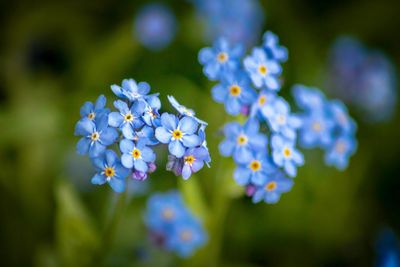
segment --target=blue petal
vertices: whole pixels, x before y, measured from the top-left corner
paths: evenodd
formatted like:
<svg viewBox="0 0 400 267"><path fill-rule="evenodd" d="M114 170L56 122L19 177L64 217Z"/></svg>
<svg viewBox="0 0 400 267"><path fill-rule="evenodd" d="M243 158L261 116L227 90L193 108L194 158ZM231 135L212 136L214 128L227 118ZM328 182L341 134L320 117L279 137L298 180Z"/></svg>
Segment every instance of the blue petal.
<svg viewBox="0 0 400 267"><path fill-rule="evenodd" d="M194 135L187 135L183 136L182 141L183 145L189 148L193 147L198 146L201 144L201 140L199 136L192 134Z"/></svg>
<svg viewBox="0 0 400 267"><path fill-rule="evenodd" d="M241 107L241 106L237 98L235 97L230 97L227 99L226 106L226 110L228 114L233 115L238 115L240 113Z"/></svg>
<svg viewBox="0 0 400 267"><path fill-rule="evenodd" d="M131 153L134 148L134 144L133 141L127 139L123 139L120 143L120 149L123 154L127 154Z"/></svg>
<svg viewBox="0 0 400 267"><path fill-rule="evenodd" d="M130 169L124 167L119 163L115 165L115 169L116 173L115 177L116 177L120 179L125 179L129 174L130 173Z"/></svg>
<svg viewBox="0 0 400 267"><path fill-rule="evenodd" d="M137 86L138 88L138 92L142 95L146 95L150 92L151 88L149 84L146 82L139 82Z"/></svg>
<svg viewBox="0 0 400 267"><path fill-rule="evenodd" d="M286 161L284 165L284 168L287 174L291 177L295 177L297 174L297 170L295 164L291 161Z"/></svg>
<svg viewBox="0 0 400 267"><path fill-rule="evenodd" d="M140 171L146 173L148 171L148 167L146 163L142 160L140 159L138 159L134 161L134 164L135 170Z"/></svg>
<svg viewBox="0 0 400 267"><path fill-rule="evenodd" d="M93 104L90 102L85 102L83 106L81 107L80 112L81 117L85 117L93 111Z"/></svg>
<svg viewBox="0 0 400 267"><path fill-rule="evenodd" d="M87 136L94 132L95 128L95 124L90 119L86 118L83 118L85 119L81 119L76 125L75 130L75 135Z"/></svg>
<svg viewBox="0 0 400 267"><path fill-rule="evenodd" d="M106 178L105 176L100 174L96 174L96 176L95 174L91 180L91 183L95 185L102 185L106 183Z"/></svg>
<svg viewBox="0 0 400 267"><path fill-rule="evenodd" d="M118 193L121 193L125 191L125 180L114 178L112 178L109 182L109 184L114 191Z"/></svg>
<svg viewBox="0 0 400 267"><path fill-rule="evenodd" d="M182 170L182 176L185 180L189 179L192 173L192 171L189 165L187 164L185 164Z"/></svg>
<svg viewBox="0 0 400 267"><path fill-rule="evenodd" d="M119 159L116 153L112 150L107 150L105 153L106 162L108 166L114 166L117 162Z"/></svg>
<svg viewBox="0 0 400 267"><path fill-rule="evenodd" d="M178 124L178 119L174 115L166 113L163 113L161 116L161 122L164 127L168 130L172 131L176 129Z"/></svg>
<svg viewBox="0 0 400 267"><path fill-rule="evenodd" d="M227 96L227 91L220 83L212 88L212 96L214 100L215 101L219 103L223 103L225 100Z"/></svg>
<svg viewBox="0 0 400 267"><path fill-rule="evenodd" d="M236 144L233 142L229 140L225 140L219 144L219 150L222 156L223 156L227 157L232 155Z"/></svg>
<svg viewBox="0 0 400 267"><path fill-rule="evenodd" d="M124 125L123 123L122 129L122 133L124 137L128 139L133 140L135 136L134 130L133 130L131 125L129 123L125 123Z"/></svg>
<svg viewBox="0 0 400 267"><path fill-rule="evenodd" d="M151 162L155 161L156 156L152 149L151 149L147 147L146 147L142 149L142 159L146 162Z"/></svg>
<svg viewBox="0 0 400 267"><path fill-rule="evenodd" d="M247 147L245 147L241 146L243 147L238 147L235 151L233 157L234 155L234 160L238 163L242 164L250 162L250 161L252 158L252 154L251 150Z"/></svg>
<svg viewBox="0 0 400 267"><path fill-rule="evenodd" d="M105 152L106 148L104 145L100 144L100 142L94 142L90 147L89 151L89 155L92 159L94 157L98 157L100 156Z"/></svg>
<svg viewBox="0 0 400 267"><path fill-rule="evenodd" d="M84 155L88 153L91 141L89 138L83 137L78 142L76 147L78 154Z"/></svg>
<svg viewBox="0 0 400 267"><path fill-rule="evenodd" d="M119 100L115 101L114 102L114 107L116 108L121 112L119 113L125 114L129 112L129 108L126 102Z"/></svg>
<svg viewBox="0 0 400 267"><path fill-rule="evenodd" d="M184 133L189 135L195 133L198 129L198 124L196 120L191 117L185 117L181 119L178 125L178 128Z"/></svg>
<svg viewBox="0 0 400 267"><path fill-rule="evenodd" d="M121 162L124 167L130 169L134 166L134 162L133 157L129 154L123 154L121 158Z"/></svg>
<svg viewBox="0 0 400 267"><path fill-rule="evenodd" d="M116 96L123 98L125 97L123 93L122 92L121 87L117 85L113 85L112 84L111 89Z"/></svg>
<svg viewBox="0 0 400 267"><path fill-rule="evenodd" d="M101 132L100 137L101 143L106 146L108 146L112 144L116 141L118 137L118 133L116 129L110 127L105 130Z"/></svg>
<svg viewBox="0 0 400 267"><path fill-rule="evenodd" d="M172 134L169 132L163 127L158 127L155 132L155 136L157 139L159 141L164 144L166 144L170 142L172 137Z"/></svg>
<svg viewBox="0 0 400 267"><path fill-rule="evenodd" d="M185 153L185 149L183 145L182 145L180 141L176 140L173 140L169 145L169 151L170 153L178 158L182 158L183 157Z"/></svg>
<svg viewBox="0 0 400 267"><path fill-rule="evenodd" d="M97 100L95 104L95 110L99 110L104 108L106 104L106 97L104 95L100 95Z"/></svg>
<svg viewBox="0 0 400 267"><path fill-rule="evenodd" d="M109 115L108 120L108 124L113 127L120 127L120 126L123 122L124 119L122 115L118 112L111 112Z"/></svg>
<svg viewBox="0 0 400 267"><path fill-rule="evenodd" d="M249 169L245 168L242 168L240 167L236 169L234 173L234 178L237 183L242 186L246 185L248 184L250 180L251 172Z"/></svg>

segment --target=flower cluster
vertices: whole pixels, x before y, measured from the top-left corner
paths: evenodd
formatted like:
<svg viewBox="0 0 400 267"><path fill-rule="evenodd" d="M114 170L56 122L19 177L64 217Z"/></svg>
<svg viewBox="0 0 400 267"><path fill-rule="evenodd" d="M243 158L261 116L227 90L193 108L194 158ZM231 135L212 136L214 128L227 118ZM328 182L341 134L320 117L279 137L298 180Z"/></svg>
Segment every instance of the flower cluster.
<svg viewBox="0 0 400 267"><path fill-rule="evenodd" d="M76 126L75 135L82 136L77 145L77 153L84 155L88 154L98 172L92 179L93 184L101 185L108 183L115 192L125 192L126 183L125 178L130 174L133 179L144 181L156 168L155 162L156 156L152 148L159 144L167 144L170 154L170 159L167 168L174 171L177 176L182 175L184 179L188 179L192 173L199 171L205 164L209 164L211 160L207 147L205 131L207 124L196 117L194 112L179 104L172 96L167 97L178 112L178 116L167 113L160 115L161 104L158 94L150 94L150 85L144 82L137 83L132 79L127 79L122 81L122 86L112 85L111 89L119 99L114 102L115 112L106 108L106 99L103 95L98 98L95 104L86 102L81 109L81 117ZM117 145L117 150L109 149L113 145Z"/></svg>
<svg viewBox="0 0 400 267"><path fill-rule="evenodd" d="M360 112L364 119L373 122L383 121L392 118L396 108L397 100L397 83L395 67L383 53L369 49L357 40L351 37L339 37L332 46L328 63L328 87L332 93L349 104L352 104Z"/></svg>
<svg viewBox="0 0 400 267"><path fill-rule="evenodd" d="M207 39L214 40L220 36L224 36L231 42L239 42L249 46L253 45L257 40L261 33L264 20L264 15L262 11L262 7L259 0L188 0L195 6L197 14L204 24L205 28L205 35Z"/></svg>
<svg viewBox="0 0 400 267"><path fill-rule="evenodd" d="M145 216L145 222L153 242L157 245L169 251L177 253L180 256L185 258L191 256L195 251L206 243L207 239L207 235L201 223L188 209L185 205L180 195L177 191L169 191L171 192L155 194L148 200L146 213Z"/></svg>
<svg viewBox="0 0 400 267"><path fill-rule="evenodd" d="M231 115L245 114L247 121L243 124L233 122L226 124L224 128L225 139L220 145L220 153L224 156L232 156L237 166L234 176L237 183L246 187L249 195L253 197L253 202L259 202L263 200L267 203L276 203L279 199L281 194L290 190L293 184L292 178L297 175L297 167L304 165L304 157L296 148L297 132L302 123L299 117L291 113L289 104L277 94L281 87L280 76L282 72L281 63L286 61L288 57L287 49L279 44L279 38L271 32L265 32L263 46L253 48L251 55L247 56L242 60L243 50L240 45L230 45L226 39L222 38L216 41L212 48L203 48L199 54L199 61L204 67L204 74L211 80L216 80L220 83L212 87L212 96L216 102L224 104L226 112Z"/></svg>
<svg viewBox="0 0 400 267"><path fill-rule="evenodd" d="M355 153L357 145L355 135L357 127L355 122L349 115L346 107L341 101L337 100L328 101L319 89L306 87L301 85L298 85L293 87L293 93L296 103L304 112L300 115L303 121L299 135L300 145L305 148L314 148L318 147L325 150L325 161L327 165L336 167L341 170L345 169L348 165L349 158Z"/></svg>

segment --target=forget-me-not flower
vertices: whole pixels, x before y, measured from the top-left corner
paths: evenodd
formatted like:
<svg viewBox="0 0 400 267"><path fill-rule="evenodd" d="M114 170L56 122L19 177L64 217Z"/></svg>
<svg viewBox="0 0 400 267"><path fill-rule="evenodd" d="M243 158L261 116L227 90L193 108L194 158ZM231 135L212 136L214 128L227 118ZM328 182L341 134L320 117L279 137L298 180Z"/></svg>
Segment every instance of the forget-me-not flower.
<svg viewBox="0 0 400 267"><path fill-rule="evenodd" d="M325 163L329 166L335 166L337 169L342 170L346 169L348 165L349 159L355 152L357 148L357 143L354 136L349 136L345 135L336 139L330 148L326 151L325 158Z"/></svg>
<svg viewBox="0 0 400 267"><path fill-rule="evenodd" d="M244 60L244 65L246 70L249 74L251 79L256 87L259 88L265 87L271 90L275 91L279 90L281 85L278 77L281 73L282 69L278 62L275 59L269 58L264 50L260 48L254 48L251 56L247 56Z"/></svg>
<svg viewBox="0 0 400 267"><path fill-rule="evenodd" d="M114 85L111 86L111 90L113 91L115 95L122 99L126 99L130 101L134 101L142 98L147 95L150 91L150 86L147 82L142 82L136 83L136 81L132 79L124 79L122 82L122 86Z"/></svg>
<svg viewBox="0 0 400 267"><path fill-rule="evenodd" d="M263 46L265 50L270 58L273 58L281 62L283 62L287 61L288 57L288 52L286 47L280 45L278 36L271 32L272 31L268 31L264 34L263 39Z"/></svg>
<svg viewBox="0 0 400 267"><path fill-rule="evenodd" d="M341 101L337 100L331 100L329 104L329 110L335 123L340 129L341 133L346 134L354 134L357 128L357 126L354 120L349 116L347 108Z"/></svg>
<svg viewBox="0 0 400 267"><path fill-rule="evenodd" d="M99 172L92 178L91 183L97 185L102 185L108 183L115 192L120 193L125 192L125 179L129 174L129 170L123 167L120 162L119 158L115 152L111 150L107 150L103 155L103 156L92 159L92 162Z"/></svg>
<svg viewBox="0 0 400 267"><path fill-rule="evenodd" d="M186 116L179 120L175 115L164 113L161 117L161 126L157 128L155 133L156 137L161 143L169 145L169 152L178 158L182 158L185 154L186 148L191 148L200 145L201 141L200 137L196 134L198 130L198 122L191 117Z"/></svg>
<svg viewBox="0 0 400 267"><path fill-rule="evenodd" d="M267 154L265 150L260 152L253 152L251 159L247 162L238 166L235 171L234 176L235 181L240 185L245 186L243 185L254 184L259 186L265 183L269 175L276 171L276 167L272 163Z"/></svg>
<svg viewBox="0 0 400 267"><path fill-rule="evenodd" d="M315 112L313 113L307 113L300 115L302 119L302 125L299 132L299 137L300 145L305 148L313 148L318 147L325 148L330 146L334 138L333 133L334 128L335 124L331 117L325 112Z"/></svg>
<svg viewBox="0 0 400 267"><path fill-rule="evenodd" d="M109 109L105 108L106 103L106 99L104 95L100 95L94 104L91 102L85 102L83 106L81 107L80 112L81 118L85 118L85 117L91 120L93 120L98 116L99 116L104 113L109 113Z"/></svg>
<svg viewBox="0 0 400 267"><path fill-rule="evenodd" d="M283 167L286 173L291 177L295 177L297 174L297 166L302 166L304 163L304 158L302 154L295 147L295 143L293 140L289 140L279 135L273 135L271 139L272 153L272 157L275 164L280 167Z"/></svg>
<svg viewBox="0 0 400 267"><path fill-rule="evenodd" d="M273 204L277 203L280 199L282 193L285 193L290 191L294 183L292 179L287 178L282 172L278 171L274 175L270 175L266 181L264 185L256 187L252 197L254 203L258 203L262 201L269 204Z"/></svg>
<svg viewBox="0 0 400 267"><path fill-rule="evenodd" d="M148 171L148 164L155 161L155 154L151 148L147 147L144 142L139 142L136 144L132 141L127 139L123 139L120 143L120 149L122 153L121 161L123 166L129 169L133 168L138 171L145 173Z"/></svg>
<svg viewBox="0 0 400 267"><path fill-rule="evenodd" d="M204 162L208 160L210 157L209 153L207 149L203 147L197 147L195 148L191 148L186 151L184 156L183 158L183 162L182 175L185 180L189 178L192 174L197 172L204 167Z"/></svg>
<svg viewBox="0 0 400 267"><path fill-rule="evenodd" d="M308 112L316 112L314 111L320 112L324 109L326 100L325 97L322 92L318 90L315 88L309 87L302 85L295 85L292 90L292 93L296 102L297 106L304 110Z"/></svg>
<svg viewBox="0 0 400 267"><path fill-rule="evenodd" d="M251 107L250 115L251 117L255 117L261 120L263 119L265 120L270 116L272 115L274 111L273 104L274 103L277 96L275 92L270 91L264 89L259 92L257 99L253 103Z"/></svg>

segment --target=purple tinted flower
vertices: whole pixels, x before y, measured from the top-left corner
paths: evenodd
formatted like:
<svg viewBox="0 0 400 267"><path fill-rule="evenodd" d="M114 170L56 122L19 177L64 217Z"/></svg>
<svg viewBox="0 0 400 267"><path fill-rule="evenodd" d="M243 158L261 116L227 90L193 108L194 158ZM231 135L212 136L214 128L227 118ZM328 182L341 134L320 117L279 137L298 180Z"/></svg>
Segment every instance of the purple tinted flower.
<svg viewBox="0 0 400 267"><path fill-rule="evenodd" d="M208 160L210 156L208 151L206 148L202 147L197 147L199 148L192 148L187 150L184 155L183 160L184 165L182 169L182 175L185 180L187 180L192 174L197 172L204 167L204 162Z"/></svg>

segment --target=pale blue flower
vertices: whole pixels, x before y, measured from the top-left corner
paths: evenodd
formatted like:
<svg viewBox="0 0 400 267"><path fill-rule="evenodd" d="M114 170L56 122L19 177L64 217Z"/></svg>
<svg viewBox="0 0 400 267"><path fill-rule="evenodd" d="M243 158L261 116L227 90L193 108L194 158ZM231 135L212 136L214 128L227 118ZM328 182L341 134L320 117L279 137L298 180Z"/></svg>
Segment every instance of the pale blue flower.
<svg viewBox="0 0 400 267"><path fill-rule="evenodd" d="M255 191L252 196L254 204L263 201L269 204L276 204L280 199L282 193L285 193L290 191L294 184L293 180L286 177L282 172L278 171L268 177L268 178L262 186L256 186Z"/></svg>
<svg viewBox="0 0 400 267"><path fill-rule="evenodd" d="M271 32L272 31L268 31L264 34L263 39L263 46L265 50L270 58L273 58L281 62L283 62L287 61L288 57L288 51L286 47L280 45L278 36Z"/></svg>
<svg viewBox="0 0 400 267"><path fill-rule="evenodd" d="M296 149L294 141L286 139L279 135L273 135L271 139L272 153L272 157L275 164L279 167L283 167L288 176L293 177L297 176L297 167L304 165L304 158L302 154Z"/></svg>
<svg viewBox="0 0 400 267"><path fill-rule="evenodd" d="M139 142L136 144L132 141L127 139L123 139L120 143L120 149L122 153L121 162L124 167L130 169L134 168L134 170L139 171L145 173L148 171L148 164L154 162L156 157L152 149L146 146L145 142Z"/></svg>
<svg viewBox="0 0 400 267"><path fill-rule="evenodd" d="M132 79L124 79L122 82L122 86L114 85L111 86L111 90L113 91L115 95L122 99L126 99L130 101L136 101L136 100L144 98L150 91L150 86L147 82L142 82L136 83L136 81Z"/></svg>

